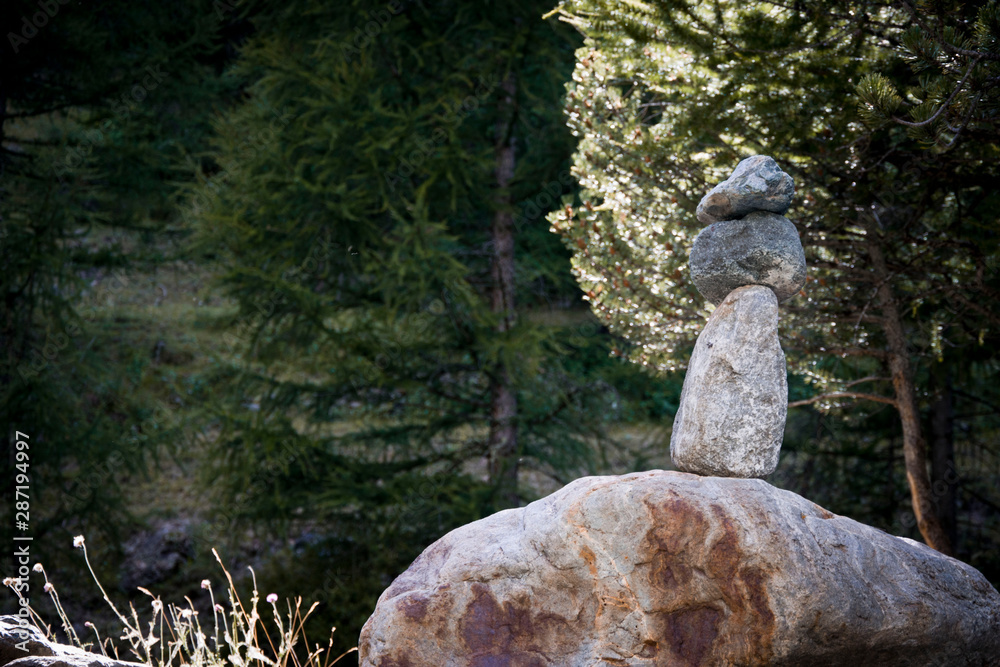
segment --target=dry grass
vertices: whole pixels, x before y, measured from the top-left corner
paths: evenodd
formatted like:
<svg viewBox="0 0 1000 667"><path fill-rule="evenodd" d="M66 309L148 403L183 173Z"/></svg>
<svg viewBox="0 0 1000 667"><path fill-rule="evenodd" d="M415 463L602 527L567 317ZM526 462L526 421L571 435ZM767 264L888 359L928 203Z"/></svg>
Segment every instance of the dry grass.
<svg viewBox="0 0 1000 667"><path fill-rule="evenodd" d="M275 594L266 595L265 602L271 612L259 612L260 597L255 578L250 600L246 603L241 599L231 576L213 548L213 552L225 576L228 608L216 600L211 582L206 579L200 585L211 595L213 617L210 631L203 628L197 611L189 598L185 598L187 605L164 604L160 598L146 589L139 588L152 601L145 621L132 603L124 612L110 598L91 567L84 538L78 535L73 545L82 549L87 566L105 601L123 627L119 643L100 636L92 622L84 625L95 633L94 641L81 640L68 617L55 587L40 562L32 568L46 580L43 589L51 597L65 634L75 647L116 659L131 660L154 667L330 667L357 648L334 657L331 652L333 629L327 647L310 646L304 634L304 626L317 604L303 611L301 598L285 601L285 611L279 611L279 597ZM52 641L56 641L53 629L34 608L29 607L32 620L38 629ZM9 578L3 581L21 599L22 595L16 580Z"/></svg>

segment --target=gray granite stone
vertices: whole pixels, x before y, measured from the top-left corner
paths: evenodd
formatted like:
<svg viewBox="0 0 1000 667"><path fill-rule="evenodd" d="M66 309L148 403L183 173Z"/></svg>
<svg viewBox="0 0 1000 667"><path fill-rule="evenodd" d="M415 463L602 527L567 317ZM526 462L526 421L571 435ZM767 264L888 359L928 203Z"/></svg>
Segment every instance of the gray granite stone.
<svg viewBox="0 0 1000 667"><path fill-rule="evenodd" d="M685 376L679 407L674 420L671 441L671 457L676 469L701 475L735 477L763 477L773 472L777 464L787 414L787 383L785 358L778 340L778 304L774 293L766 287L753 285L739 288L731 292L712 314L697 341Z"/></svg>
<svg viewBox="0 0 1000 667"><path fill-rule="evenodd" d="M804 252L795 226L783 216L767 212L754 212L739 220L717 222L703 229L694 242L690 257L690 270L693 283L705 298L717 305L735 288L747 285L763 285L771 288L781 303L797 295L806 282L806 266Z"/></svg>
<svg viewBox="0 0 1000 667"><path fill-rule="evenodd" d="M773 159L767 156L754 156L741 161L729 178L715 187L702 199L697 208L697 217L702 223L709 224L724 220L738 219L754 211L767 211L781 214L788 210L795 192L794 184L790 176L781 170Z"/></svg>
<svg viewBox="0 0 1000 667"><path fill-rule="evenodd" d="M0 667L149 667L141 663L117 660L73 646L65 645L47 639L41 631L31 623L25 623L22 618L15 616L0 616Z"/></svg>

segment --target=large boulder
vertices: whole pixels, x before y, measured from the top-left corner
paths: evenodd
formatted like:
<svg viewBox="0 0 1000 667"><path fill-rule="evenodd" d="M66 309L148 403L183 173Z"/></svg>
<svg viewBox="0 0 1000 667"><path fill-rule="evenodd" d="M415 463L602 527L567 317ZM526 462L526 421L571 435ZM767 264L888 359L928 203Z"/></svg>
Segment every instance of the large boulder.
<svg viewBox="0 0 1000 667"><path fill-rule="evenodd" d="M773 472L777 465L786 421L788 398L786 363L778 338L778 302L773 292L765 286L750 285L733 290L712 314L697 340L684 380L682 392L671 435L671 460L678 470L704 475L732 477L763 477Z"/></svg>
<svg viewBox="0 0 1000 667"><path fill-rule="evenodd" d="M457 529L433 544L383 594L360 636L360 664L364 667L436 667L640 665L647 666L943 666L996 665L1000 651L1000 596L977 570L920 544L832 514L797 495L756 480L703 477L677 472L654 471L615 477L584 478L524 508L504 511Z"/></svg>

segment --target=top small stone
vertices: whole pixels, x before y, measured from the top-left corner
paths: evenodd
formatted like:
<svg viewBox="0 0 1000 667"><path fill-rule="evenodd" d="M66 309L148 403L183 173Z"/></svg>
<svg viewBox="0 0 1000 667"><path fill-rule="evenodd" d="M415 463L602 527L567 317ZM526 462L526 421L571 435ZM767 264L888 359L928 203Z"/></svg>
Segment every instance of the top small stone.
<svg viewBox="0 0 1000 667"><path fill-rule="evenodd" d="M794 184L791 177L780 169L774 160L767 156L755 156L742 160L729 178L712 189L700 202L696 212L698 220L705 224L712 224L719 221L739 219L754 211L765 211L782 214L788 210L795 192Z"/></svg>

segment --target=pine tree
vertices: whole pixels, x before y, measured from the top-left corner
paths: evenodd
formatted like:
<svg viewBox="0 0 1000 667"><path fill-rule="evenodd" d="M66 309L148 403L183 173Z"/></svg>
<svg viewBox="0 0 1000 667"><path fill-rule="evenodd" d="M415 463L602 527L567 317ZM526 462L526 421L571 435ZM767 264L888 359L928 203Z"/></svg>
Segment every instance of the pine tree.
<svg viewBox="0 0 1000 667"><path fill-rule="evenodd" d="M452 527L532 497L540 478L556 484L597 469L609 441L603 425L632 408L634 395L653 382L625 373L636 387L617 392L608 379L623 372L607 359L608 339L590 317L568 270L568 255L549 231L543 215L573 188L567 163L572 144L556 104L572 65L572 30L540 18L544 5L352 1L347 8L303 0L255 15L258 32L244 50L237 75L247 82L247 101L220 121L213 165L191 200L201 251L219 260L223 287L240 305L228 328L239 363L227 370L231 390L212 407L220 422L216 476L235 518L268 519L310 531L293 563L312 557L341 573L315 594L336 606L330 612L350 645L381 591L425 546Z"/></svg>
<svg viewBox="0 0 1000 667"><path fill-rule="evenodd" d="M0 316L0 418L5 441L3 521L4 536L14 527L15 472L25 473L30 491L30 533L35 554L54 566L76 532L88 531L93 544L120 550L122 530L131 520L121 498L121 477L140 469L155 447L177 434L140 389L149 351L130 348L130 325L105 318L99 308L129 287L128 270L158 262L143 239L163 240L175 222L172 200L177 196L177 160L204 140L211 105L225 90L217 76L219 25L208 1L141 5L109 0L78 4L13 0L0 8L0 225L2 310ZM27 434L28 462L16 462L13 455L17 431Z"/></svg>
<svg viewBox="0 0 1000 667"><path fill-rule="evenodd" d="M837 2L824 5L669 1L621 4L597 1L564 2L557 11L587 36L565 102L571 128L580 139L573 169L584 189L579 204L548 216L573 252L576 275L601 320L633 343L627 355L640 364L666 371L682 367L709 310L687 278L687 256L700 226L692 213L701 196L750 154L771 154L796 181L799 198L788 215L800 229L811 276L804 293L784 307L780 331L792 370L814 386L813 395L791 404L818 403L833 408L855 398L894 406L902 424L906 470L916 522L928 544L950 552L948 534L934 510L917 379L947 345L966 358L989 347L997 315L986 305L996 293L997 277L983 272L997 252L995 189L988 185L996 176L995 124L989 122L996 87L987 66L996 54L994 3L984 9L974 31L965 14L938 9L935 17L923 18L904 4ZM892 115L904 103L890 88L901 84L922 86L909 118L929 121L941 104L953 105L931 132L939 151L925 151L913 128L877 128L864 124L873 114L859 114L855 86L870 107ZM913 31L948 35L932 54ZM944 74L929 78L919 70L936 57ZM900 60L907 47L916 74Z"/></svg>

